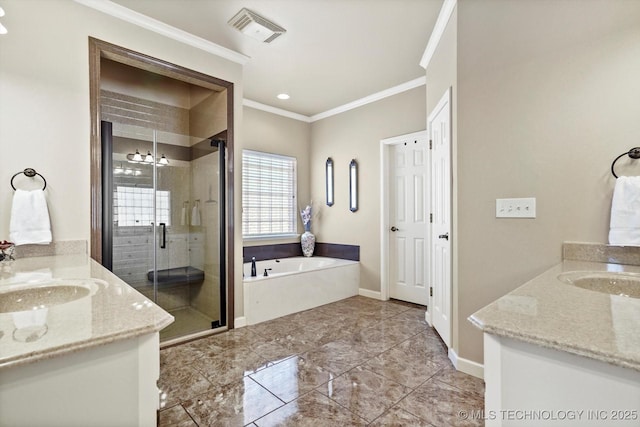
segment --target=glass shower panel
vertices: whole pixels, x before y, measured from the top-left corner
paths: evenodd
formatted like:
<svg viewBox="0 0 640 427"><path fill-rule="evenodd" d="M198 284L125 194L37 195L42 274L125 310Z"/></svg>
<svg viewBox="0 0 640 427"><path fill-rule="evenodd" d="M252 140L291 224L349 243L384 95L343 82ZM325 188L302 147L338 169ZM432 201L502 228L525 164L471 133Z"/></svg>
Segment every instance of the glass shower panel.
<svg viewBox="0 0 640 427"><path fill-rule="evenodd" d="M221 163L220 152L210 139L196 140L188 136L146 129L131 125L113 124L113 272L173 315L176 321L160 332L161 340L165 341L205 331L225 324L222 302L226 293L220 277L220 193L219 170Z"/></svg>
<svg viewBox="0 0 640 427"><path fill-rule="evenodd" d="M140 127L114 123L113 127L112 146L112 225L111 229L112 247L112 272L153 301L154 297L153 281L149 281L148 273L155 269L154 256L154 234L155 214L153 210L155 193L153 164L149 164L142 161L147 152L153 150L153 130Z"/></svg>
<svg viewBox="0 0 640 427"><path fill-rule="evenodd" d="M167 296L171 312L177 320L162 332L163 338L168 339L204 331L223 324L220 311L221 302L219 260L219 184L218 180L219 154L216 148L211 146L211 141L165 132L157 132L156 156L157 160L157 211L159 215L168 208L162 220L158 219L157 240L157 279L158 301Z"/></svg>

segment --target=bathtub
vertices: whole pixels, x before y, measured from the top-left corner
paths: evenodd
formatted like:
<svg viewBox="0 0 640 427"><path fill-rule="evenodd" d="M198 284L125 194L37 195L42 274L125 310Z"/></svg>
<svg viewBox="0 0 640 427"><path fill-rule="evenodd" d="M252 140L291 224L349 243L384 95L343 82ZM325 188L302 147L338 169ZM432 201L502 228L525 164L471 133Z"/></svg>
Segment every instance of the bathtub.
<svg viewBox="0 0 640 427"><path fill-rule="evenodd" d="M294 257L275 260L256 261L257 277L251 277L251 263L245 263L243 267L244 309L245 319L248 325L254 324L319 306L357 295L359 291L360 271L359 262L325 257ZM272 269L267 271L268 277L263 276L265 269Z"/></svg>

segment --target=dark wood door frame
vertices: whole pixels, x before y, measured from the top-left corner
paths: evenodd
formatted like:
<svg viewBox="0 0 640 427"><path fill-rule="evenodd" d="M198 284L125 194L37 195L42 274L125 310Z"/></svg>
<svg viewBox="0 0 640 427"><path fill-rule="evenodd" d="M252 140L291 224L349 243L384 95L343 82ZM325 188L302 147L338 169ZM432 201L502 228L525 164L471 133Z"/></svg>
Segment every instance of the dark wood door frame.
<svg viewBox="0 0 640 427"><path fill-rule="evenodd" d="M91 240L90 245L91 257L98 262L102 263L102 152L101 147L100 70L101 58L105 58L181 81L218 91L226 90L227 98L227 132L226 151L227 165L234 165L234 84L196 71L90 37L89 38L90 100L91 131L90 137ZM226 243L227 316L227 325L231 330L234 326L234 186L233 167L226 167L226 220L227 224Z"/></svg>

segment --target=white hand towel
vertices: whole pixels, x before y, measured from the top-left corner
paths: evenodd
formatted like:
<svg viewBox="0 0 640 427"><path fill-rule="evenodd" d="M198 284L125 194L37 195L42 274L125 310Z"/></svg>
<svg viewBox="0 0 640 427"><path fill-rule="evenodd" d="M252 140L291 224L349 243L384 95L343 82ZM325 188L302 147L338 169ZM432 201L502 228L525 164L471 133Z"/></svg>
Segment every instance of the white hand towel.
<svg viewBox="0 0 640 427"><path fill-rule="evenodd" d="M49 244L52 240L50 221L45 195L43 190L26 191L18 189L14 194L11 214L10 227L10 238L16 245L35 244Z"/></svg>
<svg viewBox="0 0 640 427"><path fill-rule="evenodd" d="M201 224L201 220L199 208L199 203L195 203L193 208L192 211L191 225L194 226L200 226Z"/></svg>
<svg viewBox="0 0 640 427"><path fill-rule="evenodd" d="M187 225L187 207L183 205L181 213L181 224L182 226Z"/></svg>
<svg viewBox="0 0 640 427"><path fill-rule="evenodd" d="M628 177L624 176L617 179L612 200L609 243L613 245L628 246L640 246L640 176L636 176Z"/></svg>

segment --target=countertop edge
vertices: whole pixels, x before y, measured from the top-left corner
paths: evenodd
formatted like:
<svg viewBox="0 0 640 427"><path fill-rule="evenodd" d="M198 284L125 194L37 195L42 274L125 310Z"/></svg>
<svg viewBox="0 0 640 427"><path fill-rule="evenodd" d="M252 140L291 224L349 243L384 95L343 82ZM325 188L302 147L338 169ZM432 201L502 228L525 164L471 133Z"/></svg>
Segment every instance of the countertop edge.
<svg viewBox="0 0 640 427"><path fill-rule="evenodd" d="M128 330L124 332L99 338L74 343L70 345L66 344L57 348L51 348L27 354L23 354L7 360L0 364L0 372L4 369L17 367L39 362L40 361L101 346L115 342L138 337L159 331L173 322L173 316L169 315L166 319L154 325Z"/></svg>
<svg viewBox="0 0 640 427"><path fill-rule="evenodd" d="M528 335L515 333L511 331L500 328L490 327L483 325L471 316L467 320L484 332L493 335L508 338L550 349L556 350L603 362L608 364L640 371L640 364L635 362L622 359L618 356L613 356L597 352L592 352L579 348L574 347L548 340L542 339Z"/></svg>

